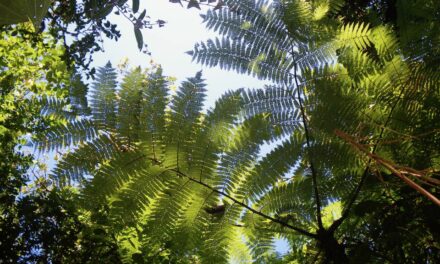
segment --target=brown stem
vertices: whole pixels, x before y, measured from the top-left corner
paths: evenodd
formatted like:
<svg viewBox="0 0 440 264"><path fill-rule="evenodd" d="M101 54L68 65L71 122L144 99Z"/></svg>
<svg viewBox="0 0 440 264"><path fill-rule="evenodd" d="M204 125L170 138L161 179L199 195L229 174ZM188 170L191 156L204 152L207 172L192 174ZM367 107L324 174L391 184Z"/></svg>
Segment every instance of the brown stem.
<svg viewBox="0 0 440 264"><path fill-rule="evenodd" d="M366 155L372 160L381 165L389 170L395 175L402 179L406 184L420 193L432 201L437 205L440 206L440 200L432 194L416 183L404 175L401 171L397 170L391 162L387 161L373 153L371 153L361 144L357 142L350 136L343 132L339 130L335 130L336 135L337 135L349 143L357 149Z"/></svg>
<svg viewBox="0 0 440 264"><path fill-rule="evenodd" d="M341 217L332 224L329 229L334 232L345 220L348 216L354 203L359 195L364 183L368 173L372 160L373 159L369 158L368 162L360 181L354 191L352 196L344 210ZM396 101L392 107L382 128L380 132L379 137L374 146L371 153L375 153L378 147L378 146L382 139L386 128L391 119L392 114L394 111L403 95L405 89L403 88L400 93Z"/></svg>

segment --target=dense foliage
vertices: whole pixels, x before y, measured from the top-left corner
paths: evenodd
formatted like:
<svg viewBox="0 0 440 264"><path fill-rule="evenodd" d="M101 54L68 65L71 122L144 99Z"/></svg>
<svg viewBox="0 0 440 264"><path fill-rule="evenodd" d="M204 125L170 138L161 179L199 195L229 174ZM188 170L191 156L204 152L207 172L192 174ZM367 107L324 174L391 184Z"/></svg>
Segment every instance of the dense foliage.
<svg viewBox="0 0 440 264"><path fill-rule="evenodd" d="M28 179L26 171L32 164L32 157L22 152L26 138L58 124L61 120L56 119L51 115L41 115L42 111L49 110L50 106L46 103L56 98L61 99L65 97L68 91L69 77L66 64L62 60L63 49L47 36L41 36L44 41L39 42L39 46L34 46L29 42L23 41L20 35L11 36L11 32L3 31L0 36L0 85L1 91L0 106L0 173L1 177L0 192L1 209L0 236L2 237L1 250L4 259L12 263L16 262L16 258L20 255L17 238L20 227L19 220L23 207L17 200L20 196L20 190L26 183Z"/></svg>
<svg viewBox="0 0 440 264"><path fill-rule="evenodd" d="M222 37L197 44L189 53L198 63L255 76L273 83L263 89L253 90L240 89L226 93L207 111L202 110L206 89L201 72L183 82L177 90L158 64L146 70L138 68L125 72L123 81L118 84L116 70L109 64L99 69L89 94L79 78L65 70L67 66L60 58L64 52L48 36L38 36L41 46L35 49L12 34L21 34L19 27L3 33L0 83L2 88L0 130L4 176L1 185L2 213L2 258L8 262L97 263L226 263L440 263L439 219L440 151L440 93L438 19L440 4L435 1L386 0L382 1L302 0L257 1L249 0L195 1L172 1L198 8L203 4L215 6L202 16L207 27L219 33ZM57 164L47 175L44 171L25 189L26 175L32 159L13 148L22 144L29 138L39 153L56 154ZM291 250L283 256L274 253L274 240L288 241ZM131 8L136 12L136 0Z"/></svg>
<svg viewBox="0 0 440 264"><path fill-rule="evenodd" d="M74 202L76 194L73 190L55 187L47 178L47 160L40 161L30 153L32 149L25 142L45 135L47 131L69 123L79 114L88 113L85 96L88 88L72 73L63 58L64 50L61 44L56 42L48 34L28 35L32 25L24 24L1 32L0 39L0 192L0 260L4 263L37 263L49 261L53 263L67 262L82 263L92 255L98 256L102 259L110 258L115 250L111 239L107 238L100 239L95 237L93 226L82 220L78 205Z"/></svg>
<svg viewBox="0 0 440 264"><path fill-rule="evenodd" d="M438 65L438 51L434 48L437 38L432 38L437 23L434 15L439 9L439 5L431 1L417 1L418 9L406 1L276 1L270 6L264 1L224 1L229 8L218 12L208 12L204 19L207 26L223 35L221 39L212 40L198 44L191 53L196 61L209 66L217 66L271 80L279 85L272 97L261 96L258 105L269 108L271 112L289 112L295 115L279 115L281 123L294 120L302 123L304 155L294 177L308 176L313 186L314 203L311 207L315 212L306 217L307 221L314 219L317 230L317 250L307 250L323 256L326 261L347 262L347 257L355 262L368 256L371 262L416 262L421 259L435 263L438 256L438 234L435 230L439 213L438 186L438 128L432 125L438 119L439 77L435 70ZM327 227L323 221L325 208L335 201L343 202L342 216ZM421 209L411 221L397 222L398 210L409 209L411 215L415 207ZM288 221L296 220L299 211L291 206L276 210L276 214L284 214ZM291 89L294 106L279 103L280 93ZM409 237L415 226L419 226L418 235ZM298 245L298 238L290 239L292 245ZM414 249L421 244L425 245L422 251ZM415 10L425 10L423 16ZM425 197L414 194L415 189ZM289 199L294 199L295 194L289 194Z"/></svg>
<svg viewBox="0 0 440 264"><path fill-rule="evenodd" d="M7 29L14 28L14 24L21 22L33 21L34 29L20 29L21 34L28 34L28 41L37 41L35 45L39 45L35 35L41 32L46 32L56 39L62 41L64 48L63 60L69 65L84 71L89 76L93 76L95 69L90 67L92 60L92 55L96 52L103 51L103 37L118 40L121 36L116 24L112 21L112 14L123 16L133 25L133 28L139 50L148 53L148 49L144 41L141 30L147 28L151 28L156 25L160 27L164 26L165 21L159 19L153 22L146 13L145 9L141 11L139 0L134 0L128 4L128 0L117 0L113 1L95 0L87 0L83 1L71 0L66 1L38 0L21 1L7 0L0 4L0 28Z"/></svg>

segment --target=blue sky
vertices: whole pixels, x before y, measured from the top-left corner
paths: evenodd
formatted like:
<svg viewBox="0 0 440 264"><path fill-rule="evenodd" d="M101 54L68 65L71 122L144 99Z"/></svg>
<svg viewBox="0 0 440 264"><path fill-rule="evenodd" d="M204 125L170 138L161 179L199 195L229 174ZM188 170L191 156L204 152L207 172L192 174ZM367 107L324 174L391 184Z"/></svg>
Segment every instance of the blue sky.
<svg viewBox="0 0 440 264"><path fill-rule="evenodd" d="M249 88L261 88L266 82L254 78L250 76L237 74L233 72L222 71L218 68L211 68L203 67L195 62L191 62L191 56L184 53L192 49L195 43L217 36L215 32L207 31L202 23L202 19L200 16L200 11L194 8L188 9L177 4L172 4L165 0L145 0L141 2L139 13L145 8L152 21L159 19L165 20L168 23L162 28L145 29L142 31L144 36L144 41L147 45L152 55L151 57L138 51L133 31L133 26L122 16L111 15L111 22L117 23L122 34L122 38L117 42L110 40L105 40L104 45L105 51L95 55L93 65L97 67L102 66L110 60L115 67L123 58L127 57L132 66L138 66L147 67L151 59L162 65L165 74L176 77L178 82L184 80L185 78L194 76L197 71L203 70L203 75L208 85L207 101L206 106L212 106L216 99L227 90L235 89L244 87Z"/></svg>

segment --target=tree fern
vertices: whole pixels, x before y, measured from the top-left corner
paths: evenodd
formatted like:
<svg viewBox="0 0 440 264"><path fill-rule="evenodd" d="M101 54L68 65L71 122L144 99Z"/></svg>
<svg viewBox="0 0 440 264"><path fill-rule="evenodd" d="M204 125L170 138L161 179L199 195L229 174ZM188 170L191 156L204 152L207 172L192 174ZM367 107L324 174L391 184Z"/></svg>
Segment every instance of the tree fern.
<svg viewBox="0 0 440 264"><path fill-rule="evenodd" d="M296 148L297 160L292 159L290 166L297 166L296 171L309 180L314 202L300 209L291 204L282 209L288 211L308 210L310 214L302 216L306 223L314 222L317 233L317 240L327 259L344 261L345 252L339 248L324 248L339 241L321 242L329 237L333 237L335 231L347 217L365 181L374 172L372 159L357 154L346 138L336 136L334 131L341 129L349 133L369 148L372 153L379 152L383 155L391 155L388 147L378 147L381 141L385 141L391 128L401 131L408 129L408 114L415 114L420 101L409 99L415 94L423 95L414 91L414 87L429 86L437 82L433 74L414 86L414 68L424 63L417 62L410 68L413 59L418 60L422 57L406 57L398 38L389 26L373 26L363 22L349 22L345 24L333 17L345 4L341 1L272 1L274 3L225 1L227 8L217 13L211 11L204 17L207 27L222 34L221 40L210 40L197 44L191 54L196 61L206 65L253 75L262 79L268 79L279 85L263 91L244 93L246 115L262 114L272 117L272 123L290 122L292 128L285 133L302 131L305 136L301 145ZM284 176L278 175L265 182L259 191L262 200L268 199L267 203L277 205L268 212L274 213L280 201L286 201L278 191L277 182ZM324 227L322 211L336 201L341 201L345 208L341 218ZM266 22L267 27L259 27L267 15L268 21L274 16L276 31ZM279 36L283 36L275 45L272 41ZM248 166L255 169L259 166L258 162ZM401 11L408 6L401 3ZM242 196L251 200L250 194ZM261 179L255 174L252 179ZM401 144L408 149L409 144Z"/></svg>
<svg viewBox="0 0 440 264"><path fill-rule="evenodd" d="M438 143L438 127L424 124L420 120L438 122L438 74L433 73L417 58L403 56L398 38L389 27L369 25L361 22L344 24L334 17L343 5L341 1L251 1L232 1L226 1L224 10L208 12L204 19L208 26L224 36L198 44L191 53L197 62L272 80L275 84L260 90L227 92L207 113L202 111L206 89L200 73L184 82L174 95L169 96L169 83L159 67L145 76L138 68L127 75L117 90L114 70L108 65L100 70L93 92L91 123L95 124L97 137L87 139L59 162L53 173L54 178L80 180L85 207L90 210L98 204L108 206L111 229L129 254L146 262L167 247L177 259L195 255L202 263L223 263L234 258L233 245L240 245L241 251L251 254L253 261L264 262L272 250L274 238L283 237L296 247L292 255L301 261L309 258L336 263L347 263L359 245L354 240L355 229L369 233L362 217L357 217L356 212L371 198L394 206L394 198L406 189L397 179L390 180L390 167L383 168L383 164L392 157L404 168L422 164L434 171L438 169L438 152L435 148L421 148ZM425 127L436 136L433 140L420 135ZM81 140L61 139L59 145L65 146ZM405 138L397 143L389 143L396 133ZM420 186L426 186L422 179L429 176L426 172L416 180ZM262 145L273 144L267 154L262 154ZM84 162L80 157L92 157ZM341 236L345 231L350 237Z"/></svg>

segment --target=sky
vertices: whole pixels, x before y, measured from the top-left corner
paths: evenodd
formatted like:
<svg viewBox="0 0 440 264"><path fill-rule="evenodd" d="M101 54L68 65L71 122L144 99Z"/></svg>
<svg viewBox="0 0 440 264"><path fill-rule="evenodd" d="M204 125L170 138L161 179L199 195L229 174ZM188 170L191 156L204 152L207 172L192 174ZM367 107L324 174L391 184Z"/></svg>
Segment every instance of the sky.
<svg viewBox="0 0 440 264"><path fill-rule="evenodd" d="M122 36L117 42L111 40L104 40L104 51L94 55L93 66L98 67L103 66L109 61L116 67L124 58L128 58L131 66L149 67L151 60L162 65L165 75L177 77L177 84L187 78L195 75L198 71L203 70L203 76L206 80L207 86L207 94L205 108L212 107L217 99L226 91L241 88L260 88L269 83L246 75L242 75L231 71L225 71L218 68L208 68L191 61L191 56L185 52L193 49L195 43L209 39L217 36L216 32L208 31L202 23L201 13L204 13L206 9L201 11L195 8L188 9L177 4L172 4L165 0L142 0L139 13L145 8L152 21L161 19L167 22L163 28L143 29L144 42L148 45L151 56L140 52L137 47L132 24L122 16L111 15L110 20L118 26ZM275 241L277 252L283 254L287 252L289 247L286 241L279 239Z"/></svg>
<svg viewBox="0 0 440 264"><path fill-rule="evenodd" d="M93 66L98 67L103 66L108 60L115 66L120 63L122 59L127 58L132 66L137 66L148 67L150 59L162 65L165 75L176 77L178 82L184 81L187 77L193 77L198 71L203 70L203 76L206 80L207 86L207 99L206 106L210 107L214 105L215 100L219 98L225 91L240 88L262 88L264 84L268 83L246 75L240 75L234 72L223 71L218 68L208 68L191 61L191 56L185 53L185 52L193 49L195 43L217 36L214 32L208 31L202 23L202 19L199 14L204 13L195 8L188 9L177 4L172 4L165 0L145 0L141 2L139 13L145 8L152 21L161 19L167 22L165 26L160 28L155 26L153 29L143 29L144 42L148 45L151 56L142 53L138 51L133 29L133 27L125 17L113 15L110 18L112 22L117 24L122 34L122 38L116 42L112 40L105 40L104 45L105 51L99 53L94 56Z"/></svg>

